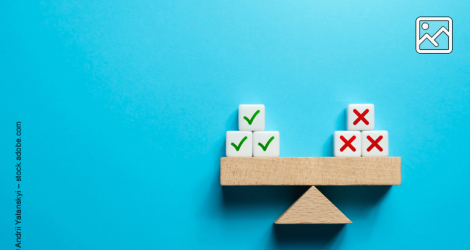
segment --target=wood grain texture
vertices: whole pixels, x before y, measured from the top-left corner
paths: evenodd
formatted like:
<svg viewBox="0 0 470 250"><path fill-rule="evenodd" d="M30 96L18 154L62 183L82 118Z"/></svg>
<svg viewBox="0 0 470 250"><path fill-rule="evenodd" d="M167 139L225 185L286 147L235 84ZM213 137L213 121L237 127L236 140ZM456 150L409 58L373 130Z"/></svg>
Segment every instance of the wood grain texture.
<svg viewBox="0 0 470 250"><path fill-rule="evenodd" d="M304 194L287 210L275 221L275 224L351 224L352 222L335 206L315 187L313 186Z"/></svg>
<svg viewBox="0 0 470 250"><path fill-rule="evenodd" d="M310 186L333 185L401 185L401 157L265 157L221 157L220 175L221 185L306 185Z"/></svg>

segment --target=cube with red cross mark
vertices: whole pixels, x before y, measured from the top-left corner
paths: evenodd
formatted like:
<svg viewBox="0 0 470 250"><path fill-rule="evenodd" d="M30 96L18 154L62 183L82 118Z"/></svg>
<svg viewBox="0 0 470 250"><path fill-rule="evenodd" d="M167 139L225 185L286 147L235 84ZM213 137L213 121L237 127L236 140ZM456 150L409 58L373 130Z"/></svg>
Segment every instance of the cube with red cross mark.
<svg viewBox="0 0 470 250"><path fill-rule="evenodd" d="M383 156L385 157L389 155L389 140L388 131L362 131L362 156L367 157L372 157Z"/></svg>
<svg viewBox="0 0 470 250"><path fill-rule="evenodd" d="M362 148L361 145L361 131L334 131L334 157L360 157Z"/></svg>
<svg viewBox="0 0 470 250"><path fill-rule="evenodd" d="M372 104L348 104L348 110L347 129L357 131L369 131L374 129L375 122L374 105Z"/></svg>

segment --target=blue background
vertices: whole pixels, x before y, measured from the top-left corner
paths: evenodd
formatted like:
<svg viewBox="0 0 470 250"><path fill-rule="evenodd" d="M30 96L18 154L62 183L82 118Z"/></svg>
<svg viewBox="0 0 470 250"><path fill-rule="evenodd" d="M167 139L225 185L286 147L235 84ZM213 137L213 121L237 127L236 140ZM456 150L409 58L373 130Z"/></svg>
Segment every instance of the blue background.
<svg viewBox="0 0 470 250"><path fill-rule="evenodd" d="M434 0L362 1L327 1L4 1L0 10L0 115L0 249L14 249L15 123L22 120L23 158L23 249L405 249L463 249L468 247L470 160L469 156L470 92L470 2ZM350 225L273 226L273 221L305 191L308 187L221 187L219 183L219 160L224 154L225 131L237 129L238 104L262 103L266 105L266 129L281 131L281 156L332 156L332 132L345 129L345 107L351 103L372 103L376 105L376 128L390 132L390 156L402 156L402 185L389 187L319 187L322 192L354 223ZM426 55L415 52L415 21L418 16L452 16L454 23L454 51L447 55Z"/></svg>

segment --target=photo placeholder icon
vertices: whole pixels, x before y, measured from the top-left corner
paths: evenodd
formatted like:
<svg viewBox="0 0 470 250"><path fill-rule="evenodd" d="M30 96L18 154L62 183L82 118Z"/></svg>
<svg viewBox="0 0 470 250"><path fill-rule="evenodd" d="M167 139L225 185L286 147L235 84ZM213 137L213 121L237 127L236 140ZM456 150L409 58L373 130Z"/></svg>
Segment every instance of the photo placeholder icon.
<svg viewBox="0 0 470 250"><path fill-rule="evenodd" d="M452 52L453 48L453 20L449 17L417 17L415 25L416 31L416 39L415 41L416 51L421 54L448 54Z"/></svg>

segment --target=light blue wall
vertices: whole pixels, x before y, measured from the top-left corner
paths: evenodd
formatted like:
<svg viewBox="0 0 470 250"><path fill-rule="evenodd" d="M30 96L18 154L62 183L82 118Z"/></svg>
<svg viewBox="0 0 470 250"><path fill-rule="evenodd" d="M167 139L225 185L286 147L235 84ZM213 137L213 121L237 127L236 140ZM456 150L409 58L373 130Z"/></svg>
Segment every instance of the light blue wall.
<svg viewBox="0 0 470 250"><path fill-rule="evenodd" d="M359 1L75 1L5 1L0 9L0 249L14 249L15 123L22 120L23 142L23 249L317 249L463 249L468 247L470 160L469 156L470 92L470 2L437 0ZM266 129L281 131L281 156L332 156L332 132L345 128L345 107L351 103L372 103L376 105L376 129L390 131L390 155L402 157L402 185L390 187L320 187L321 191L355 223L344 226L273 226L273 221L298 198L308 187L238 187L222 188L219 184L219 162L224 153L225 131L237 129L237 106L252 103L266 104ZM415 50L415 21L417 16L452 16L454 23L454 51L448 55L420 55Z"/></svg>

